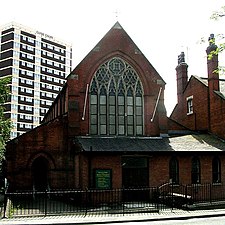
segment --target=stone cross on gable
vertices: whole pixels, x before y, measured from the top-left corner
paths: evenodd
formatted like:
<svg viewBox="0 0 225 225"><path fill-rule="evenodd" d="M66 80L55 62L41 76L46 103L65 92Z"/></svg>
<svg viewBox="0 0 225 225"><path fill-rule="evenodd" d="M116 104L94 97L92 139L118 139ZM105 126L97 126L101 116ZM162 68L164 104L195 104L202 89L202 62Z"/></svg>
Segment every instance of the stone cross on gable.
<svg viewBox="0 0 225 225"><path fill-rule="evenodd" d="M113 13L115 13L115 17L118 22L119 15L119 12L117 8L116 11Z"/></svg>

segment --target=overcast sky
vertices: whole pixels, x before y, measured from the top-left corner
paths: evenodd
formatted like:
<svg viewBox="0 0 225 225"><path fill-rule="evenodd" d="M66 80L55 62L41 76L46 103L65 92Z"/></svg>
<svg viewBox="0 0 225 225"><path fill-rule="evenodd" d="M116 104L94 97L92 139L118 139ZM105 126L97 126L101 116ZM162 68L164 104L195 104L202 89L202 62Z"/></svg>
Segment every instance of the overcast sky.
<svg viewBox="0 0 225 225"><path fill-rule="evenodd" d="M215 22L209 19L213 11L217 10L225 4L224 0L151 0L65 0L61 1L53 0L40 0L36 1L28 0L8 0L6 1L1 1L0 26L13 21L72 43L73 49L73 68L77 65L118 20L122 26L166 82L165 102L168 114L169 116L176 103L176 74L177 58L181 51L185 52L187 62L189 66L189 75L207 76L206 65L206 57L205 50L208 43L202 44L198 43L202 37L208 38L210 33L225 33L224 21ZM225 61L220 56L220 62Z"/></svg>

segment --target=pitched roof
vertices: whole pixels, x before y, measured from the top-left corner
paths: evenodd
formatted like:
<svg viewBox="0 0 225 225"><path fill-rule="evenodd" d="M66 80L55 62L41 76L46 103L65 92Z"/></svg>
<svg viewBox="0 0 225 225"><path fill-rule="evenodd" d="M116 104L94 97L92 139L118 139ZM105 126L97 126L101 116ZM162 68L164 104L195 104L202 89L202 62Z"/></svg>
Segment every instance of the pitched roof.
<svg viewBox="0 0 225 225"><path fill-rule="evenodd" d="M83 151L106 152L158 152L167 151L165 152L174 151L191 151L189 152L196 151L225 151L225 141L220 140L213 136L207 134L201 135L188 135L177 137L166 138L138 137L140 138L134 137L77 137L76 140L81 147Z"/></svg>
<svg viewBox="0 0 225 225"><path fill-rule="evenodd" d="M104 61L107 57L111 57L112 55L116 55L120 54L127 58L134 60L137 65L145 63L146 68L143 69L146 74L151 74L152 78L159 80L164 84L166 83L153 66L145 56L136 44L121 25L119 22L116 22L111 28L100 40L93 48L75 68L71 73L79 74L80 72L79 70L82 66L82 73L84 73L82 65L83 66L84 64L86 68L89 64L91 68L96 64L100 63L100 61ZM90 74L90 67L87 74ZM88 61L88 63L84 63Z"/></svg>
<svg viewBox="0 0 225 225"><path fill-rule="evenodd" d="M220 91L215 91L215 93L216 93L222 97L223 98L225 98L225 79L223 79L223 77L221 76L219 77L222 77L222 79L219 80L219 85ZM193 77L208 87L208 78L204 78L194 75L190 76Z"/></svg>

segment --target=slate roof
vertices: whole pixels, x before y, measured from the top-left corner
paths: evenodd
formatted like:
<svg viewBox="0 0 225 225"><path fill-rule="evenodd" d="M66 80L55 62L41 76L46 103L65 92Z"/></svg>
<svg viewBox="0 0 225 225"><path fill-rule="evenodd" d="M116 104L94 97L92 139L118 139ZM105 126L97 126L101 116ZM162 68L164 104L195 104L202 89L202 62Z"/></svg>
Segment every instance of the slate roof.
<svg viewBox="0 0 225 225"><path fill-rule="evenodd" d="M159 138L145 137L139 137L141 138L133 137L87 137L77 137L76 139L79 143L83 151L104 152L102 151L109 152L143 152L176 151L225 151L225 141L216 138L216 137L206 134L202 134L200 135L188 135L176 137L165 138L157 137Z"/></svg>
<svg viewBox="0 0 225 225"><path fill-rule="evenodd" d="M220 91L214 91L223 98L225 98L225 77L224 75L220 75L219 85ZM194 77L205 85L208 86L208 79L206 78L199 77L195 75L192 76Z"/></svg>

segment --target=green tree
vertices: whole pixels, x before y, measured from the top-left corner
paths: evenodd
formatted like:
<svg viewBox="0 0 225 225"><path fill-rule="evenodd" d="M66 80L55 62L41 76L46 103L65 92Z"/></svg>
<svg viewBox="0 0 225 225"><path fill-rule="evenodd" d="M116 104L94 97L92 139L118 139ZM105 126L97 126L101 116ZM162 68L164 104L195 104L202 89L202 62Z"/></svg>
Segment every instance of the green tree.
<svg viewBox="0 0 225 225"><path fill-rule="evenodd" d="M5 148L5 144L7 140L9 140L11 128L12 128L12 124L10 119L6 119L4 115L4 103L6 103L9 97L10 93L10 89L8 85L10 83L11 79L12 78L6 77L8 78L4 78L0 79L0 165L2 164L2 160L4 159Z"/></svg>
<svg viewBox="0 0 225 225"><path fill-rule="evenodd" d="M221 9L213 12L210 18L215 20L219 20L218 19L225 16L225 6L222 6Z"/></svg>
<svg viewBox="0 0 225 225"><path fill-rule="evenodd" d="M209 53L209 58L210 60L213 56L214 55L218 55L220 53L224 52L225 48L225 38L224 34L217 34L216 37L216 41L217 49L212 51L210 55ZM223 6L218 10L213 12L210 18L211 19L215 21L217 21L225 17L225 6ZM219 67L217 72L221 71L224 75L225 71L225 66L223 65L219 66ZM214 43L212 44L215 44L215 39L211 39L210 41Z"/></svg>

